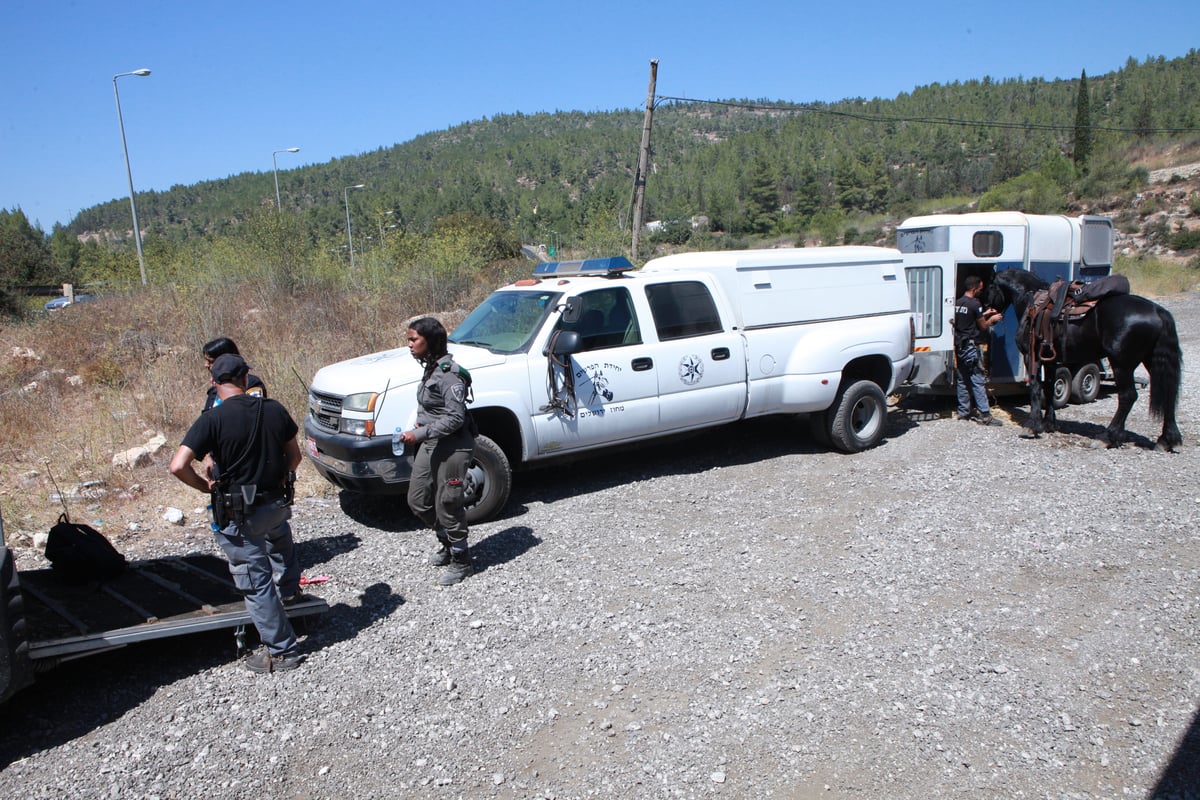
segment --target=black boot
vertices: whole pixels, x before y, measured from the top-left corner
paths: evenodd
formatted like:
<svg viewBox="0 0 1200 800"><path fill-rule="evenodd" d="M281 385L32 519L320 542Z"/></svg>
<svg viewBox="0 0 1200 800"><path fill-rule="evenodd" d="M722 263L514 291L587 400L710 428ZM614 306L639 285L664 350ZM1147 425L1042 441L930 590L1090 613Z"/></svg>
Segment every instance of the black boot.
<svg viewBox="0 0 1200 800"><path fill-rule="evenodd" d="M468 552L464 544L461 550L453 549L449 551L450 560L446 569L440 577L438 583L442 586L452 586L460 582L473 573L473 566Z"/></svg>
<svg viewBox="0 0 1200 800"><path fill-rule="evenodd" d="M435 530L435 534L439 543L439 548L427 560L428 565L436 567L443 567L449 565L451 561L450 542L444 530L440 527Z"/></svg>

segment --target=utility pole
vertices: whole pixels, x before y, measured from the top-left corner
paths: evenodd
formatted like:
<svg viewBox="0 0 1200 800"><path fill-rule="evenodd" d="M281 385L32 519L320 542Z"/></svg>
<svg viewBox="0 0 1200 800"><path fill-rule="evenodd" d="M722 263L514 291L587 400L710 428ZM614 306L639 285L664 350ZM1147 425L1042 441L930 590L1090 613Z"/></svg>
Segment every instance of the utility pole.
<svg viewBox="0 0 1200 800"><path fill-rule="evenodd" d="M632 239L630 260L636 263L638 256L640 232L644 210L644 196L649 157L650 140L655 94L658 59L650 59L650 76L637 173L635 175L632 224Z"/></svg>

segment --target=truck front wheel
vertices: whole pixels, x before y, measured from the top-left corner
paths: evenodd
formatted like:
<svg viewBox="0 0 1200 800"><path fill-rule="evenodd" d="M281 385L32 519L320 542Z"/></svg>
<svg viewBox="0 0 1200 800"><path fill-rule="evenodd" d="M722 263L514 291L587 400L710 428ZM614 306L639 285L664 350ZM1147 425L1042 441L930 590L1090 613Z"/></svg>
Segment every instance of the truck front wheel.
<svg viewBox="0 0 1200 800"><path fill-rule="evenodd" d="M844 453L855 453L874 447L882 440L886 422L887 409L885 396L877 384L868 380L861 380L842 390L830 410L833 414L830 430L830 437L834 446Z"/></svg>
<svg viewBox="0 0 1200 800"><path fill-rule="evenodd" d="M508 458L503 451L492 439L481 435L476 438L472 461L468 471L466 484L467 522L472 525L490 520L500 513L507 502L511 491L512 471Z"/></svg>

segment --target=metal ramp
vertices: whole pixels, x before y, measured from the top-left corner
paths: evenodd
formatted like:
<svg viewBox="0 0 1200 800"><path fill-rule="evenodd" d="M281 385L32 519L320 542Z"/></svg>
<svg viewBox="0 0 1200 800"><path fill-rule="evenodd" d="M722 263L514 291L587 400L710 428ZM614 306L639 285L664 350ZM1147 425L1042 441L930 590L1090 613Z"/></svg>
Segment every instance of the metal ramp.
<svg viewBox="0 0 1200 800"><path fill-rule="evenodd" d="M227 561L214 555L201 554L131 562L128 569L114 580L69 586L50 568L20 572L20 583L30 635L29 658L43 666L136 642L251 624L242 596L232 582ZM309 594L307 600L287 607L288 616L294 618L323 613L329 609L326 600Z"/></svg>

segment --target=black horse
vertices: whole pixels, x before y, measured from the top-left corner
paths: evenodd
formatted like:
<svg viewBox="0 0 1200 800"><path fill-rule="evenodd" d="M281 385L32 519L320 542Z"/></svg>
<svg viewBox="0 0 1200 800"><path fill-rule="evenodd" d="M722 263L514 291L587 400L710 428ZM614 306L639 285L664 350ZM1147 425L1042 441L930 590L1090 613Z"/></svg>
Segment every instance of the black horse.
<svg viewBox="0 0 1200 800"><path fill-rule="evenodd" d="M1125 422L1137 398L1134 377L1135 368L1141 363L1150 375L1150 412L1153 417L1162 419L1164 428L1154 448L1174 452L1183 442L1176 420L1176 412L1181 387L1182 355L1174 318L1165 308L1143 297L1131 294L1116 294L1103 297L1087 315L1062 325L1053 349L1059 359L1077 363L1098 362L1102 356L1108 359L1118 389L1118 407L1105 432L1109 448L1120 447L1125 439ZM1021 323L1017 347L1026 355L1030 346L1026 314L1036 291L1049 288L1045 281L1027 270L1011 269L998 272L985 295L986 304L1001 310L1011 304ZM1043 373L1049 380L1029 376L1031 389L1030 429L1035 434L1056 429L1053 405L1048 399L1056 364L1043 364Z"/></svg>

